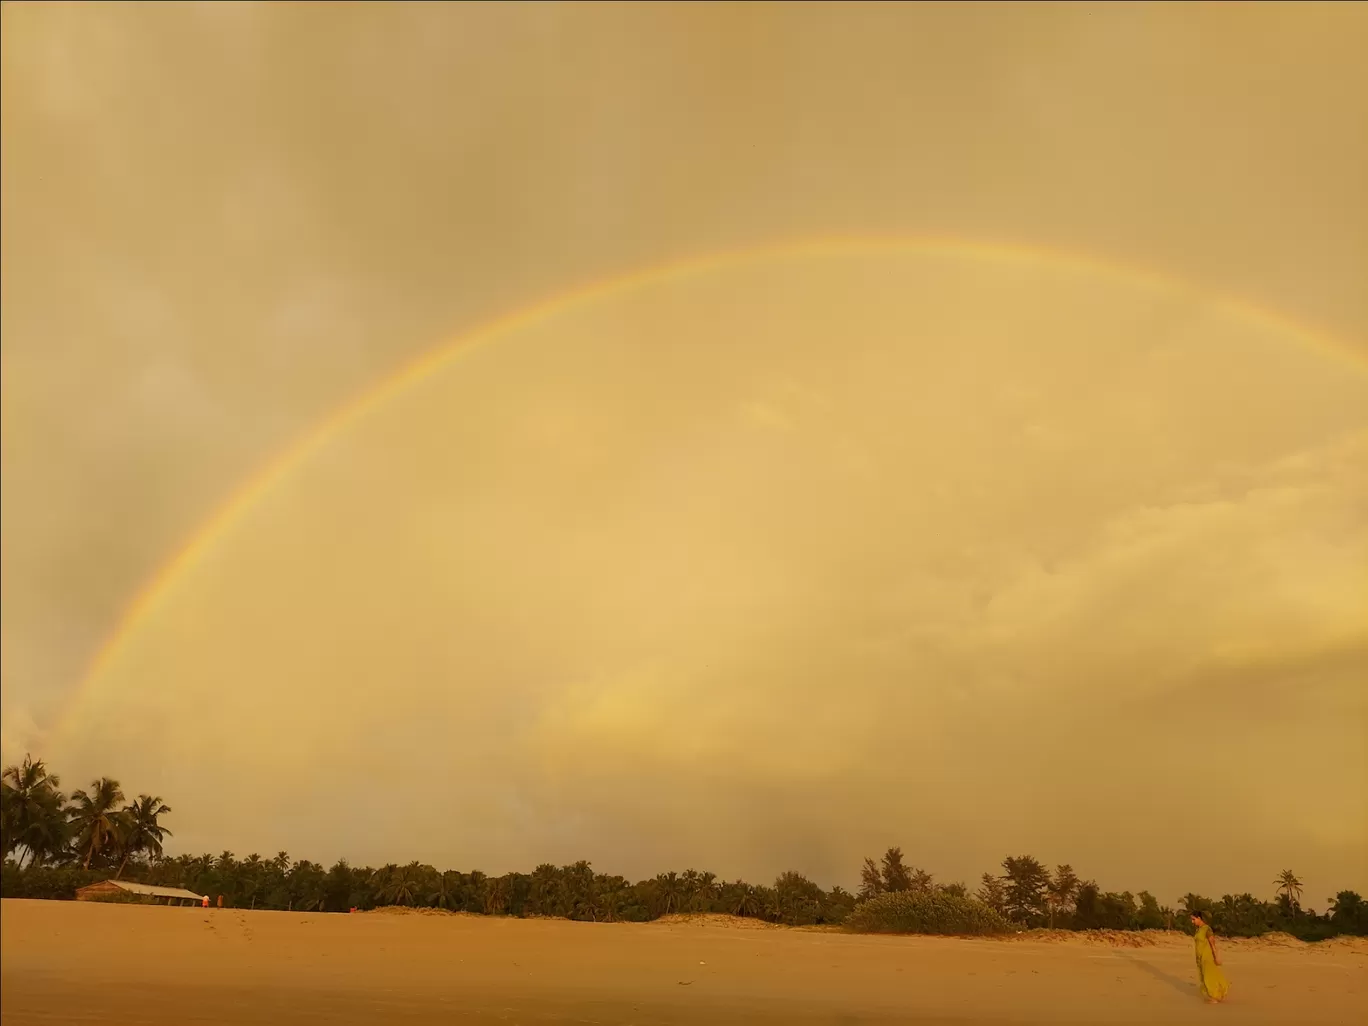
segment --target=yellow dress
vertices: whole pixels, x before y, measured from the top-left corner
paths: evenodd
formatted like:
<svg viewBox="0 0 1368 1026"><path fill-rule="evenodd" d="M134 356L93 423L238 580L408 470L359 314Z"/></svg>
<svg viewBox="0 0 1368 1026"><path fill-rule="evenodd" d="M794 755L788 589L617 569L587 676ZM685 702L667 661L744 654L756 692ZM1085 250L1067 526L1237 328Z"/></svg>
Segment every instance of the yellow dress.
<svg viewBox="0 0 1368 1026"><path fill-rule="evenodd" d="M1220 968L1215 962L1211 946L1208 939L1211 935L1211 928L1203 923L1197 930L1195 937L1195 953L1199 979L1199 987L1204 999L1215 1001L1223 1001L1229 992L1229 984Z"/></svg>

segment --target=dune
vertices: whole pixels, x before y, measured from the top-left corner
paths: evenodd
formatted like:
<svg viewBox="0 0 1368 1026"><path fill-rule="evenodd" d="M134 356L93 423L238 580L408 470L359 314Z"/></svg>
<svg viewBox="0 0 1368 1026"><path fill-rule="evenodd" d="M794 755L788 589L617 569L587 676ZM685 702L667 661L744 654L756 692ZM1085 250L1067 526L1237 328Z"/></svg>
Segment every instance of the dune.
<svg viewBox="0 0 1368 1026"><path fill-rule="evenodd" d="M5 900L0 912L0 1019L5 1025L52 1024L402 1023L805 1024L1210 1023L1342 1023L1368 1020L1368 949L1361 941L1314 947L1230 942L1225 959L1234 992L1220 1010L1204 1006L1194 990L1190 946L1166 935L1141 948L1121 948L1103 938L1027 937L999 940L851 935L831 930L745 928L729 917L674 917L651 924L601 924L444 914L384 913L346 915Z"/></svg>

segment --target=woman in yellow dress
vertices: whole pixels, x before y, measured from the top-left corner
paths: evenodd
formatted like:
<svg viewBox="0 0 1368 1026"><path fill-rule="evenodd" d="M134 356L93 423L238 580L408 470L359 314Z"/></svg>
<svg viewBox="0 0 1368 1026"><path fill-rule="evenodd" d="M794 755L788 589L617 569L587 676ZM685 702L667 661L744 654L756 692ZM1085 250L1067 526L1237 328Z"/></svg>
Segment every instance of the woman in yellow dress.
<svg viewBox="0 0 1368 1026"><path fill-rule="evenodd" d="M1192 912L1191 919L1196 928L1195 939L1195 953L1201 993L1207 1002L1212 1003L1223 1001L1229 992L1229 984L1220 967L1222 963L1217 952L1214 935L1200 912Z"/></svg>

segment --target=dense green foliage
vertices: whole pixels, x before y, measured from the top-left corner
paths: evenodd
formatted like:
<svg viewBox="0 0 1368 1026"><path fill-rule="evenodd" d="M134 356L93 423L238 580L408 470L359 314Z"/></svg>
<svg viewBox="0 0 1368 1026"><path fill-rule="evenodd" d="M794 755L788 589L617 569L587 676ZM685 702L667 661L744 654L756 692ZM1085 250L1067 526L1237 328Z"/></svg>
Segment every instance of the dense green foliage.
<svg viewBox="0 0 1368 1026"><path fill-rule="evenodd" d="M666 873L633 884L623 878L594 872L586 861L567 866L541 865L532 872L491 877L479 872L441 871L421 863L354 868L342 860L329 869L308 861L293 862L284 852L269 860L252 855L240 860L227 851L223 855L130 860L123 878L156 885L184 887L236 907L334 912L394 905L512 916L551 916L590 921L643 921L674 913L720 913L746 916L793 925L841 923L855 905L855 897L837 886L828 893L798 873L783 873L771 887L719 881L711 874L692 871ZM11 860L3 868L4 897L73 898L78 888L108 877L108 871L49 865L20 867Z"/></svg>
<svg viewBox="0 0 1368 1026"><path fill-rule="evenodd" d="M797 872L782 873L770 887L720 879L703 871L668 872L637 882L593 871L588 861L490 877L478 871L439 870L423 863L354 868L343 859L330 868L280 852L273 858L232 854L166 857L161 846L170 833L160 820L172 812L160 798L144 794L127 803L118 782L104 777L67 797L41 761L30 760L3 770L1 836L4 845L3 896L72 899L79 888L113 876L221 897L231 907L336 912L390 906L426 907L491 915L552 916L595 921L642 921L677 913L722 913L794 925L842 924L868 931L972 934L1051 926L1069 929L1192 929L1187 911L1202 911L1218 934L1250 937L1277 929L1311 941L1339 934L1368 935L1368 904L1353 891L1340 891L1325 916L1301 907L1301 882L1288 870L1274 880L1276 900L1267 903L1247 894L1213 900L1189 893L1178 910L1163 907L1149 892L1104 892L1063 864L1050 871L1030 855L1005 858L1000 875L985 873L974 896L964 882L937 883L929 872L907 865L899 848L890 848L879 861L865 859L858 896L836 887L826 891Z"/></svg>
<svg viewBox="0 0 1368 1026"><path fill-rule="evenodd" d="M1016 927L988 906L973 898L956 896L937 890L916 891L903 890L885 892L860 903L846 922L848 927L859 932L958 935L988 935L1014 931Z"/></svg>

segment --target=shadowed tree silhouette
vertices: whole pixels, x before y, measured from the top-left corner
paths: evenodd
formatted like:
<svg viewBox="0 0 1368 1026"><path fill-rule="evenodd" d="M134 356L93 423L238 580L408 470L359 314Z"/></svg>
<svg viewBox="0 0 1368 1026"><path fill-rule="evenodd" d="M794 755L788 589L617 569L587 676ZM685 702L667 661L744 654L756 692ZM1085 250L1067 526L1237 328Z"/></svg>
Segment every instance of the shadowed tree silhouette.
<svg viewBox="0 0 1368 1026"><path fill-rule="evenodd" d="M1006 888L1001 878L985 872L982 876L980 886L975 896L977 900L1000 914L1005 915L1007 904Z"/></svg>
<svg viewBox="0 0 1368 1026"><path fill-rule="evenodd" d="M1282 871L1274 882L1277 888L1278 895L1285 899L1290 909L1294 910L1299 907L1300 898L1303 891L1303 884L1291 869Z"/></svg>
<svg viewBox="0 0 1368 1026"><path fill-rule="evenodd" d="M659 874L656 878L657 896L661 915L668 915L679 911L683 892L683 888L678 874L673 871Z"/></svg>
<svg viewBox="0 0 1368 1026"><path fill-rule="evenodd" d="M160 797L143 794L122 811L123 829L121 839L122 859L115 875L116 879L121 877L131 856L144 853L155 859L162 855L164 838L171 835L171 831L159 823L159 817L173 812Z"/></svg>
<svg viewBox="0 0 1368 1026"><path fill-rule="evenodd" d="M96 856L103 853L117 843L122 825L117 808L125 799L117 781L104 777L93 782L90 792L79 790L72 794L69 818L77 848L83 855L83 868L88 869Z"/></svg>
<svg viewBox="0 0 1368 1026"><path fill-rule="evenodd" d="M931 893L934 888L934 877L928 872L919 868L913 868L910 874L908 889L916 893Z"/></svg>
<svg viewBox="0 0 1368 1026"><path fill-rule="evenodd" d="M426 899L429 905L436 908L448 910L455 910L460 907L461 899L461 887L460 874L453 871L446 871L437 876L433 882Z"/></svg>
<svg viewBox="0 0 1368 1026"><path fill-rule="evenodd" d="M1047 903L1049 911L1049 927L1054 928L1056 917L1071 912L1081 882L1069 864L1057 865L1054 875L1047 884Z"/></svg>
<svg viewBox="0 0 1368 1026"><path fill-rule="evenodd" d="M861 883L858 893L860 900L867 900L883 893L885 889L882 875L879 867L872 858L865 857L861 873Z"/></svg>
<svg viewBox="0 0 1368 1026"><path fill-rule="evenodd" d="M974 901L963 882L937 886L930 873L906 864L900 848L889 848L880 862L864 858L859 899L837 886L827 891L797 872L782 873L771 886L753 886L742 880L719 882L713 874L690 869L636 881L595 872L587 860L559 867L545 862L529 874L512 872L493 879L475 870L467 874L418 863L354 868L342 859L329 870L281 851L269 861L254 853L239 861L233 854L166 857L161 846L170 833L160 820L172 811L160 797L144 794L120 809L123 798L117 781L104 777L66 801L42 761L30 758L3 771L4 895L8 898L67 898L117 864L117 877L223 896L230 905L277 909L340 912L393 904L522 916L537 914L600 921L643 921L677 912L728 913L792 925L850 923L867 929L872 906L918 910L920 930L927 914L959 916L959 924L986 922L990 911L1007 912L1022 926L1063 925L1076 929L1138 930L1191 925L1147 891L1102 892L1094 881L1081 882L1068 864L1050 873L1031 856L1007 858L1002 876L984 874ZM1277 877L1277 904L1247 894L1226 895L1218 902L1188 893L1182 907L1202 910L1215 931L1225 936L1257 936L1272 930L1286 930L1309 942L1340 934L1368 934L1368 907L1356 892L1340 891L1324 916L1300 907L1302 882L1288 870Z"/></svg>
<svg viewBox="0 0 1368 1026"><path fill-rule="evenodd" d="M1017 856L1004 859L1007 914L1010 919L1028 927L1042 925L1047 919L1046 897L1050 878L1046 869L1032 856Z"/></svg>
<svg viewBox="0 0 1368 1026"><path fill-rule="evenodd" d="M912 879L908 867L904 864L903 855L899 847L890 847L882 858L882 878L884 890L890 892L897 892L909 890L912 885Z"/></svg>
<svg viewBox="0 0 1368 1026"><path fill-rule="evenodd" d="M4 856L8 856L19 848L24 849L20 865L26 860L32 865L40 865L49 857L58 853L65 847L68 837L66 816L63 807L67 799L59 789L60 779L48 772L43 761L26 756L22 764L6 767L0 780L0 831L3 835Z"/></svg>

